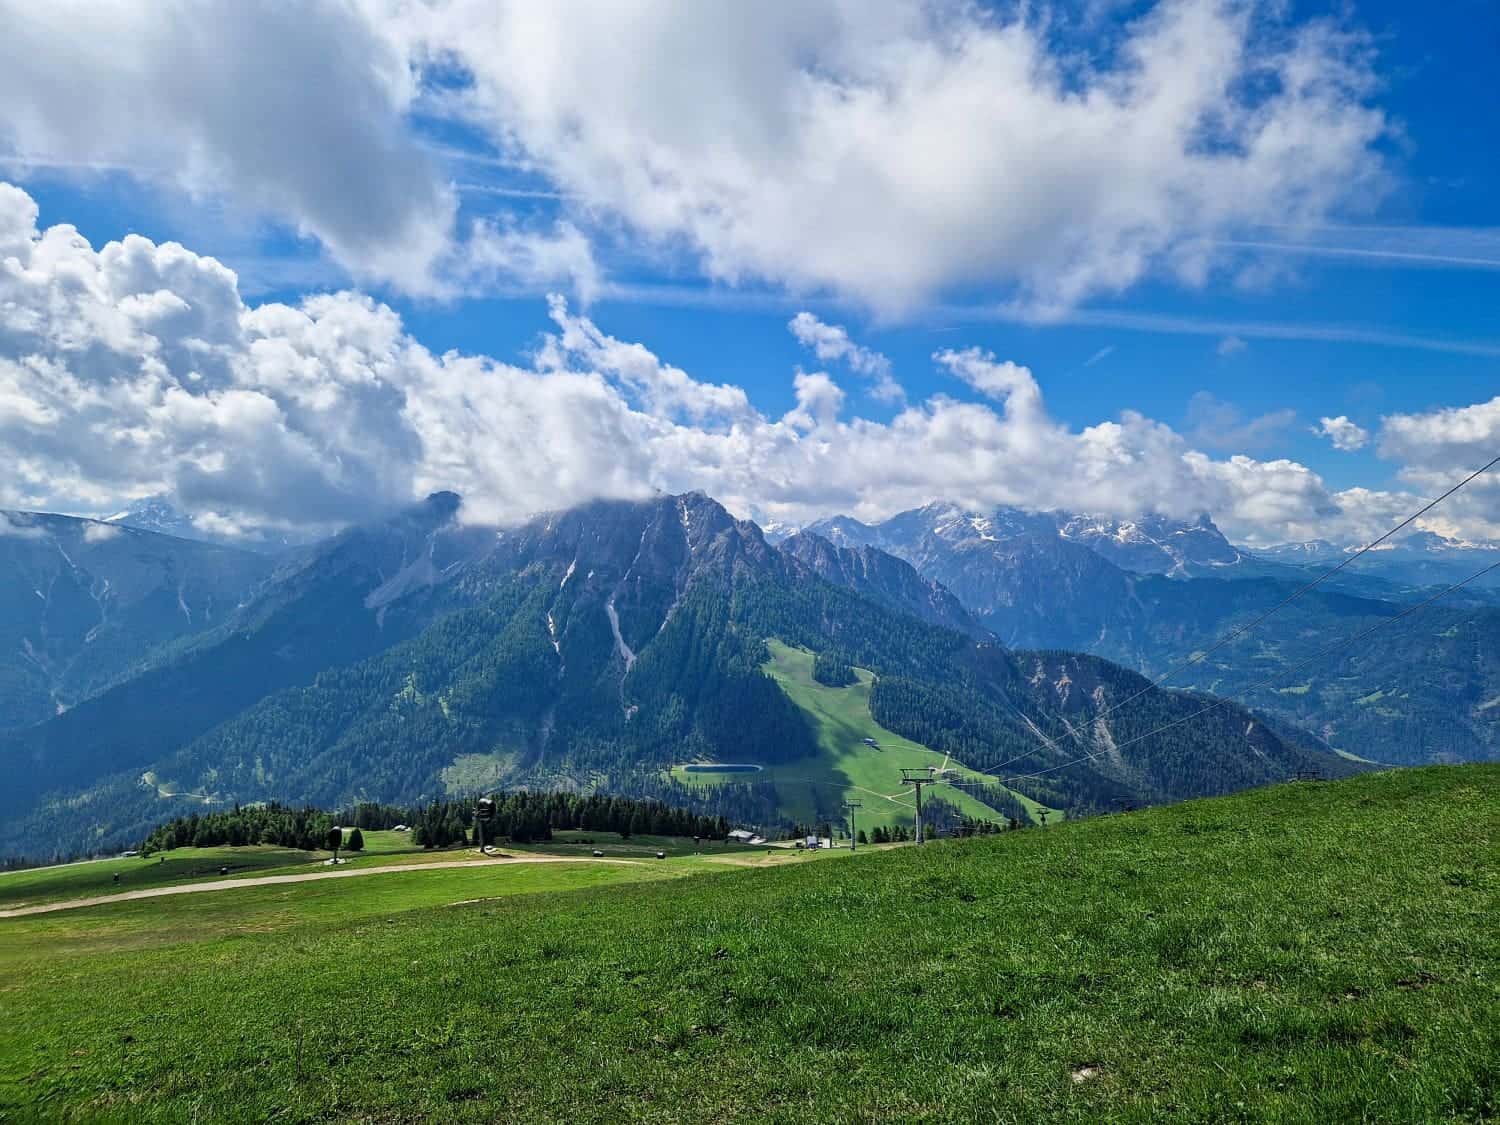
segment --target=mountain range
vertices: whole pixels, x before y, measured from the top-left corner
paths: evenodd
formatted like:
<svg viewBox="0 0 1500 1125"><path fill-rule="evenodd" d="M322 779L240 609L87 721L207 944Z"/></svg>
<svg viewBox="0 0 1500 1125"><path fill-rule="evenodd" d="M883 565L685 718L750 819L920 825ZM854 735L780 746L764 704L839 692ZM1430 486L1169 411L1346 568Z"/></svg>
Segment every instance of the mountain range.
<svg viewBox="0 0 1500 1125"><path fill-rule="evenodd" d="M122 510L102 517L101 522L142 531L152 532L270 555L275 555L290 548L311 544L314 538L266 529L246 529L237 534L214 530L208 522L180 509L167 496L158 495L141 498Z"/></svg>
<svg viewBox="0 0 1500 1125"><path fill-rule="evenodd" d="M227 619L275 565L265 557L220 546L162 535L101 521L53 515L0 511L0 730L36 723L96 693L129 673L151 648L197 634Z"/></svg>
<svg viewBox="0 0 1500 1125"><path fill-rule="evenodd" d="M1209 520L1117 522L1062 513L972 512L951 504L932 504L871 526L842 516L815 524L803 531L846 546L876 547L908 561L924 576L947 587L978 620L1007 645L1079 650L1107 657L1154 678L1171 674L1171 685L1239 696L1256 709L1313 732L1342 751L1374 761L1406 764L1493 758L1500 754L1500 611L1491 588L1466 589L1405 617L1406 611L1441 590L1417 582L1455 583L1500 560L1500 550L1421 534L1359 560L1376 559L1361 571L1340 573L1299 596L1299 590L1349 555L1310 544L1268 558L1230 544ZM1215 649L1216 641L1275 609L1275 615L1227 646ZM1328 648L1378 625L1369 643L1320 656Z"/></svg>
<svg viewBox="0 0 1500 1125"><path fill-rule="evenodd" d="M1332 776L1358 767L1295 725L1189 694L1153 689L1138 674L1096 656L997 644L981 550L957 552L950 583L932 573L949 552L935 543L912 557L831 529L775 542L701 493L589 504L503 529L465 523L459 496L440 492L409 509L267 562L259 556L123 527L128 556L90 558L89 583L116 590L115 565L177 576L186 559L223 564L211 599L167 604L165 578L137 601L183 624L139 626L123 656L46 719L0 733L0 765L14 781L0 796L0 853L64 854L126 844L166 815L238 801L412 801L499 784L563 786L655 795L764 823L780 817L774 786L752 780L688 786L670 769L693 761L793 765L828 754L827 730L768 673L768 641L811 651L830 664L868 669L870 721L968 770L999 772L1008 782L969 791L998 817L1041 805L1075 812L1228 791L1314 769ZM1124 528L1065 521L1027 547L1124 575L1103 551L1173 574L1242 565L1210 524ZM18 566L87 537L91 521L9 515L27 549ZM1035 574L1009 587L1015 597L1050 594ZM843 790L815 795L817 814L836 817ZM970 526L979 543L1008 543L1000 525ZM34 644L41 627L23 622L19 645Z"/></svg>
<svg viewBox="0 0 1500 1125"><path fill-rule="evenodd" d="M1378 546L1368 554L1349 563L1354 574L1368 575L1401 585L1420 587L1458 582L1476 573L1500 556L1500 542L1456 540L1429 531L1416 531ZM1341 547L1322 539L1257 549L1253 553L1255 557L1272 562L1326 568L1346 561L1357 548ZM1500 591L1500 575L1492 573L1476 582L1478 590Z"/></svg>

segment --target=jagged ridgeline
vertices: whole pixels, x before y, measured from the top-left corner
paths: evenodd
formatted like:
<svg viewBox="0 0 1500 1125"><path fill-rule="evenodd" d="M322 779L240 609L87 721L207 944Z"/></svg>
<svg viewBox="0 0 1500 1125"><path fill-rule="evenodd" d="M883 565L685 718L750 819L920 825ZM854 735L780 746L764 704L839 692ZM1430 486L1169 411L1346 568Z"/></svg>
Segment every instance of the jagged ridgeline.
<svg viewBox="0 0 1500 1125"><path fill-rule="evenodd" d="M683 785L664 771L683 761L742 762L772 767L816 758L820 737L815 721L764 669L769 638L822 655L829 675L858 667L875 674L868 705L876 723L974 769L1041 770L1085 754L1095 759L1012 787L1055 807L1086 810L1122 797L1148 801L1227 791L1314 767L1330 775L1352 768L1304 738L1274 730L1239 708L1223 707L1121 751L1114 747L1201 708L1199 700L1153 691L1097 723L1094 716L1145 686L1139 677L1101 660L1061 653L1016 653L995 644L945 591L879 550L838 548L805 535L779 548L702 494L591 504L507 529L475 527L460 520L458 497L442 493L388 521L351 530L286 564L226 622L154 653L138 674L46 722L0 740L0 761L19 782L0 797L5 851L43 855L135 839L171 813L265 800L337 806L360 800L409 803L505 785L615 792L659 799L699 812L775 824L779 791L750 777L707 787ZM817 813L836 812L836 793L818 799Z"/></svg>

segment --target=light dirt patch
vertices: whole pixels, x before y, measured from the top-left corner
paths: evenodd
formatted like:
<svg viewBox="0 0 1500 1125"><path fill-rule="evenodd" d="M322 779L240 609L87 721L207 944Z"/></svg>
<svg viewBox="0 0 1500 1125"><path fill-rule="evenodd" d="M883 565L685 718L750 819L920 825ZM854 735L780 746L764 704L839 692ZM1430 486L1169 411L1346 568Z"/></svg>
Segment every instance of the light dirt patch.
<svg viewBox="0 0 1500 1125"><path fill-rule="evenodd" d="M623 859L599 859L587 857L507 856L393 866L371 867L348 870L330 870L311 873L238 879L225 879L183 886L162 887L0 910L0 918L18 917L107 904L116 902L185 894L224 891L247 887L300 883L325 879L360 877L382 874L468 867L491 863L507 866L543 863L585 863L638 865L639 861Z"/></svg>

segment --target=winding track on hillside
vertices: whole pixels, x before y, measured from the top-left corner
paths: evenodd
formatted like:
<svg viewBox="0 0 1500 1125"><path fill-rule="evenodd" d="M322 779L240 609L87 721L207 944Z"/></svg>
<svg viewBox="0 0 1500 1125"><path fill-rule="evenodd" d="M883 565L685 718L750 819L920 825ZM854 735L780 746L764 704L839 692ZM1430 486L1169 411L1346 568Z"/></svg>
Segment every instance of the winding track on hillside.
<svg viewBox="0 0 1500 1125"><path fill-rule="evenodd" d="M638 865L641 860L582 857L529 855L394 865L294 874L218 880L194 884L152 888L0 910L0 918L18 917L107 904L115 902L270 885L288 884L327 879L356 877L390 873L473 867L491 863L507 866L544 863L584 863Z"/></svg>

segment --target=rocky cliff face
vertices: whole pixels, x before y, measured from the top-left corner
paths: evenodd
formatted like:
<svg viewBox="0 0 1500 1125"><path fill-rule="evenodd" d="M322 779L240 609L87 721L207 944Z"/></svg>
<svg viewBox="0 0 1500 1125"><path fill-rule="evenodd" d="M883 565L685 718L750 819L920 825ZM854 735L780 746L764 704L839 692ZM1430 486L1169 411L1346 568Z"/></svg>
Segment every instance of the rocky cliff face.
<svg viewBox="0 0 1500 1125"><path fill-rule="evenodd" d="M841 547L814 533L798 533L779 545L782 551L822 579L851 590L900 612L974 636L982 636L987 632L951 592L938 583L923 578L912 565L885 552L869 546Z"/></svg>
<svg viewBox="0 0 1500 1125"><path fill-rule="evenodd" d="M959 551L973 555L996 550L1003 556L1008 549L985 544L1005 544L1023 537L1039 541L1058 540L1083 547L1123 570L1138 573L1184 576L1212 568L1234 567L1244 559L1243 553L1228 542L1206 514L1190 522L1153 515L1131 520L1073 514L1065 511L1034 513L1006 507L974 512L952 504L934 503L871 526L844 516L818 522L806 529L842 546L873 545L908 560L929 577L944 552Z"/></svg>

